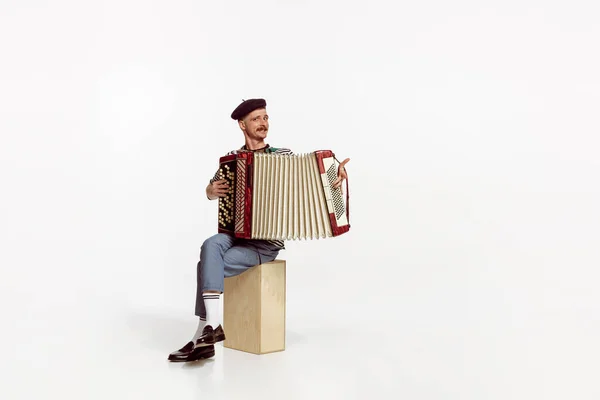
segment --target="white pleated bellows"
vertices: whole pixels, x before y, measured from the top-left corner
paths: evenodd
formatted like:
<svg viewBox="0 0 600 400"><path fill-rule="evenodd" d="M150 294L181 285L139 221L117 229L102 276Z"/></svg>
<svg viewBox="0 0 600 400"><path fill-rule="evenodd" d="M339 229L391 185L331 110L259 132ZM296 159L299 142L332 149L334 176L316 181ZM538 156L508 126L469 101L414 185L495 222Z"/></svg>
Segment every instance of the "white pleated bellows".
<svg viewBox="0 0 600 400"><path fill-rule="evenodd" d="M252 208L252 237L256 239L275 240L318 239L332 236L332 232L329 214L334 212L331 197L330 179L325 175L319 172L315 153L292 155L269 155L257 153L254 156ZM333 159L327 160L326 171L333 163Z"/></svg>

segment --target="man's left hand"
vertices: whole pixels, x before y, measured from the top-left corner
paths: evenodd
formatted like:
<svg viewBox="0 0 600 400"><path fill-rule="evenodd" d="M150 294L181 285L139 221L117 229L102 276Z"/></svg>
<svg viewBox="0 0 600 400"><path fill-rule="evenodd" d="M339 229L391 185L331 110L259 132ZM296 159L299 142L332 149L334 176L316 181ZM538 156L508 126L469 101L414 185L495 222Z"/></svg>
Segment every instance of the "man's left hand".
<svg viewBox="0 0 600 400"><path fill-rule="evenodd" d="M347 174L344 166L351 160L347 158L342 162L341 162L338 168L338 175L336 179L333 183L333 188L337 188L341 187L344 180L347 179Z"/></svg>

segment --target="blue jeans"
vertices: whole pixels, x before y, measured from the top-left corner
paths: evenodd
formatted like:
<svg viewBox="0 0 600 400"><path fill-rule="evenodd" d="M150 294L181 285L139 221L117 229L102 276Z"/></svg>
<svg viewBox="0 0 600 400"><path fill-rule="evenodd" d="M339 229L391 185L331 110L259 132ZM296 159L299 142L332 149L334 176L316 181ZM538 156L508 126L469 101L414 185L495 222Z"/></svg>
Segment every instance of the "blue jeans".
<svg viewBox="0 0 600 400"><path fill-rule="evenodd" d="M224 233L219 233L205 240L200 250L200 260L197 265L197 286L195 315L206 318L206 311L202 295L203 291L215 291L222 293L224 289L224 278L237 275L254 266L274 260L278 255L280 248L266 241L239 239Z"/></svg>

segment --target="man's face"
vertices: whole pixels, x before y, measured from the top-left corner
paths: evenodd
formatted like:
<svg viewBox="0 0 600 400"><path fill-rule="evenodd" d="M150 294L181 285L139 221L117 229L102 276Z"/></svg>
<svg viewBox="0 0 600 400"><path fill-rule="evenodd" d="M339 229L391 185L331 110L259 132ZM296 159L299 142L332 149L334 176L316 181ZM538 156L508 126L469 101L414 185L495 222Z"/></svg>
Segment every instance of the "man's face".
<svg viewBox="0 0 600 400"><path fill-rule="evenodd" d="M261 140L266 138L268 131L269 127L268 114L265 108L255 110L247 115L240 123L241 128L250 138L255 139Z"/></svg>

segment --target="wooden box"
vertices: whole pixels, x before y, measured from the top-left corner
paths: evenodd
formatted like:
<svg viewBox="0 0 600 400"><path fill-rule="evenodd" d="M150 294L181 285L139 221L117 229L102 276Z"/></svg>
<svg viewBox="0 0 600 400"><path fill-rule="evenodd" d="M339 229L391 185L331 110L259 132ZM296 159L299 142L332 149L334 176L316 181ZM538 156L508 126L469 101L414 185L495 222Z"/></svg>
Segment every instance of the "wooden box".
<svg viewBox="0 0 600 400"><path fill-rule="evenodd" d="M264 354L285 350L285 316L286 294L286 260L275 260L251 268L241 274L231 277L225 278L223 301L223 327L226 337L223 343L224 347L256 354Z"/></svg>

